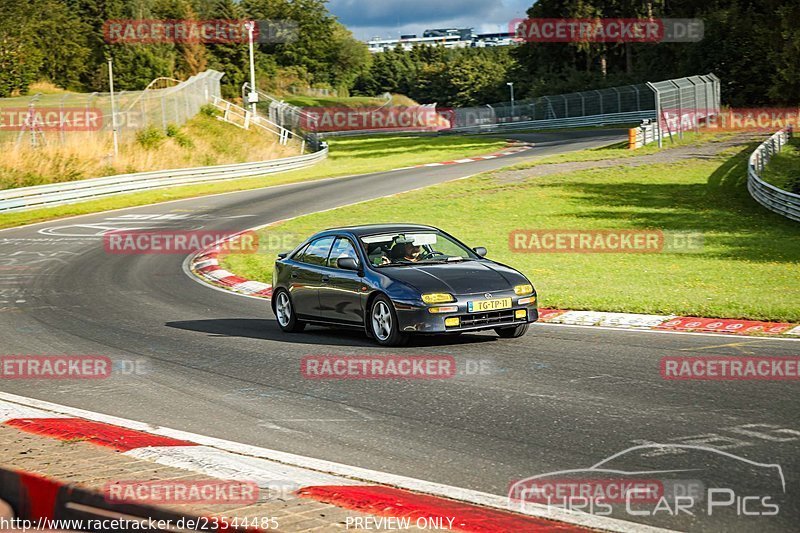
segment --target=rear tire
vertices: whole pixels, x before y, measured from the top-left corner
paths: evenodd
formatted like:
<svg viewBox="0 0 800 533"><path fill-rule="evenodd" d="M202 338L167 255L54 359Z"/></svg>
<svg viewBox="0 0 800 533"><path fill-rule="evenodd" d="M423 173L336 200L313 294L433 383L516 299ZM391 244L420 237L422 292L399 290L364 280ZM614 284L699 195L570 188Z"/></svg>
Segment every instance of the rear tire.
<svg viewBox="0 0 800 533"><path fill-rule="evenodd" d="M291 333L303 331L306 325L303 321L298 320L288 291L280 289L273 294L273 310L280 328L285 332Z"/></svg>
<svg viewBox="0 0 800 533"><path fill-rule="evenodd" d="M528 331L529 325L528 323L515 326L505 327L499 328L495 328L495 331L499 337L504 338L518 338L524 335Z"/></svg>
<svg viewBox="0 0 800 533"><path fill-rule="evenodd" d="M369 311L368 320L368 325L371 335L376 342L381 345L394 347L406 345L410 339L409 334L404 334L399 331L399 324L395 310L393 305L389 299L382 295L378 295L373 301Z"/></svg>

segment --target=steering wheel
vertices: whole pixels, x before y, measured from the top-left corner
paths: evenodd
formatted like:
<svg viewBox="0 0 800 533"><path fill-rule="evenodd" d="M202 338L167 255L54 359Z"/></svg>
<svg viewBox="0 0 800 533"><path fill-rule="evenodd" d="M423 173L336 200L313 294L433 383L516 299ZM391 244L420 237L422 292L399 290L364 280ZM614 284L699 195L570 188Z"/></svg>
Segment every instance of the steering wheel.
<svg viewBox="0 0 800 533"><path fill-rule="evenodd" d="M429 259L436 256L443 256L447 254L441 253L443 252L432 250L434 251L426 252L424 254L420 254L419 259Z"/></svg>

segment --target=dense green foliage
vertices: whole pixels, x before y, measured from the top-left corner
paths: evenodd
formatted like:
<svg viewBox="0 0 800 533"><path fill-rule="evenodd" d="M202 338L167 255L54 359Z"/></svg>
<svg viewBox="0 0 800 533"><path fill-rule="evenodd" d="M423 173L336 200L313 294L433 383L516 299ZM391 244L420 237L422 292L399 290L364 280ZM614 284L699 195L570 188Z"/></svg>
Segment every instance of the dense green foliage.
<svg viewBox="0 0 800 533"><path fill-rule="evenodd" d="M246 44L179 44L108 44L104 37L104 25L107 21L124 19L257 20L290 21L297 25L296 38L280 43L262 43L257 46L256 55L259 86L269 88L279 76L296 80L298 84L348 89L370 59L366 46L356 40L328 11L323 0L16 0L0 2L0 97L26 92L32 82L44 79L69 89L96 91L108 90L106 59L114 58L115 84L119 90L141 89L157 77L185 78L210 67L225 72L222 89L228 97L238 95L248 75L248 50Z"/></svg>
<svg viewBox="0 0 800 533"><path fill-rule="evenodd" d="M695 43L569 43L525 43L512 51L517 65L511 75L520 82L521 96L552 94L713 72L722 80L722 101L734 106L771 104L792 105L800 101L800 3L795 0L672 0L668 2L652 0L539 0L528 11L528 17L623 18L659 17L670 18L698 18L704 21L704 39Z"/></svg>
<svg viewBox="0 0 800 533"><path fill-rule="evenodd" d="M473 106L508 99L507 71L513 65L508 47L447 49L442 47L418 46L409 51L404 51L400 48L376 54L371 67L356 80L354 93L367 95L388 92L405 94L417 101L424 103L436 103L447 106Z"/></svg>
<svg viewBox="0 0 800 533"><path fill-rule="evenodd" d="M723 101L734 106L771 104L792 105L800 100L800 2L793 0L539 0L527 11L531 17L578 18L631 18L654 17L703 19L706 36L698 43L530 43L509 47L452 49L422 46L406 52L400 48L373 56L328 12L325 0L16 0L0 2L0 97L24 93L32 82L44 79L71 90L107 90L106 57L115 58L115 80L120 90L140 89L159 76L183 78L211 67L225 72L222 89L227 97L237 96L248 77L248 47L243 44L106 44L103 33L104 22L116 19L247 19L291 21L297 25L296 38L286 43L259 43L256 54L258 86L269 91L287 91L291 86L333 88L343 97L349 93L372 96L385 92L403 93L420 102L454 106L480 105L509 99L507 81L514 81L517 98L590 89L712 72L722 79Z"/></svg>
<svg viewBox="0 0 800 533"><path fill-rule="evenodd" d="M437 102L444 105L477 105L508 100L507 81L514 81L518 98L556 94L714 72L722 81L723 101L734 106L773 104L792 105L800 101L800 2L794 0L539 0L527 11L530 18L699 18L704 22L704 39L694 43L526 43L508 48L447 50L422 47L410 51L396 50L378 55L370 68L356 82L355 90L362 94L374 94L379 91L402 92L421 102Z"/></svg>

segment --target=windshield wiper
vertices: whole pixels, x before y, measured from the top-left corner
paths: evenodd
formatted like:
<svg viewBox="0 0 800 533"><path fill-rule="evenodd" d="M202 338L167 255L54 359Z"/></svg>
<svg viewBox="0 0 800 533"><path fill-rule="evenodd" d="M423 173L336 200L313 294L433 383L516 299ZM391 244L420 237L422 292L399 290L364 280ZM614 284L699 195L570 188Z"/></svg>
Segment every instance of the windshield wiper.
<svg viewBox="0 0 800 533"><path fill-rule="evenodd" d="M413 262L409 262L397 263L393 262L391 263L381 264L379 265L375 265L376 268L388 267L401 266L411 266L419 264L420 263Z"/></svg>

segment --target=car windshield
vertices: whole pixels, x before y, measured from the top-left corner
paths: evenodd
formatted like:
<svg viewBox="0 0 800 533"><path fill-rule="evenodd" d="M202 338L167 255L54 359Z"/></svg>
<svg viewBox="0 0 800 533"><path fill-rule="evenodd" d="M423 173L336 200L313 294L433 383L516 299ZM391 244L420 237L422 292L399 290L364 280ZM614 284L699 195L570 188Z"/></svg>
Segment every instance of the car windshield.
<svg viewBox="0 0 800 533"><path fill-rule="evenodd" d="M441 263L469 260L477 258L475 253L452 239L439 232L424 232L388 233L361 237L361 241L372 265L377 267Z"/></svg>

